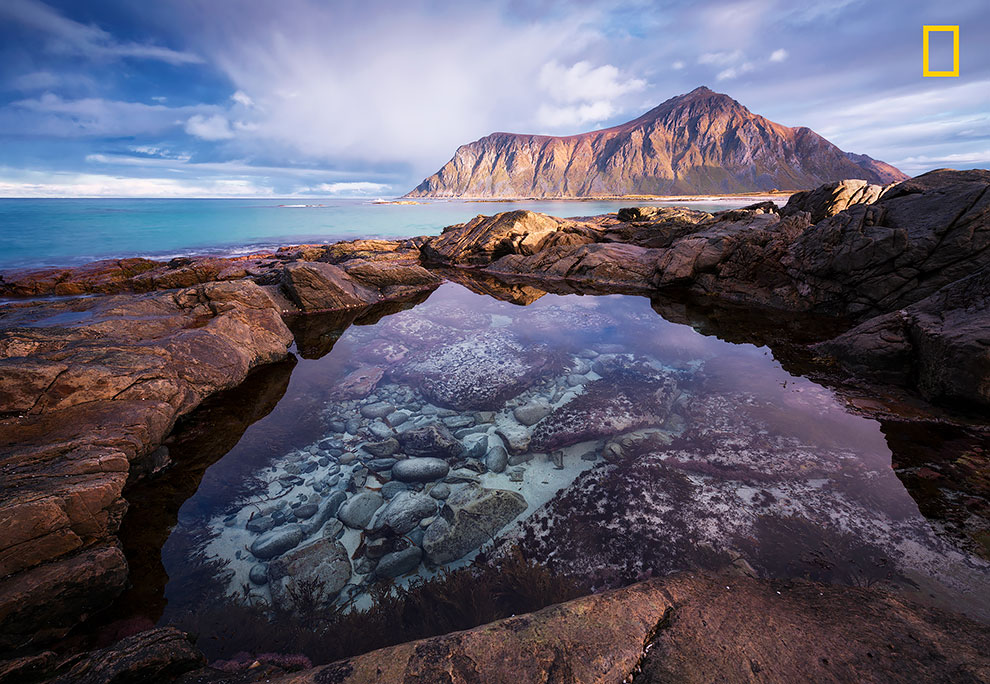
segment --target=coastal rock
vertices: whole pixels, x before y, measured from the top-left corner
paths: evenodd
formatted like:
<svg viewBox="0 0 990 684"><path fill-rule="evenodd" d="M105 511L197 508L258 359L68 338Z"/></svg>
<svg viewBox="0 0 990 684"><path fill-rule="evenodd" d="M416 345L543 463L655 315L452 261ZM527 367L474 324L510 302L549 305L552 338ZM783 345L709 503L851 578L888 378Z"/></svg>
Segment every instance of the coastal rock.
<svg viewBox="0 0 990 684"><path fill-rule="evenodd" d="M489 217L480 215L467 223L446 228L440 236L429 240L423 247L423 257L430 261L452 264L486 264L507 254L531 255L553 245L576 245L597 241L596 229L591 225L561 219L525 210L500 213Z"/></svg>
<svg viewBox="0 0 990 684"><path fill-rule="evenodd" d="M791 277L799 283L803 293L822 313L845 313L861 320L873 315L889 313L914 304L954 281L972 275L990 263L990 170L957 171L940 170L927 173L888 189L875 204L857 204L806 229L795 239L784 259Z"/></svg>
<svg viewBox="0 0 990 684"><path fill-rule="evenodd" d="M527 508L527 502L523 496L513 491L467 486L449 497L438 518L427 528L423 541L423 548L429 561L436 565L442 565L462 557L491 539L508 523Z"/></svg>
<svg viewBox="0 0 990 684"><path fill-rule="evenodd" d="M858 374L885 382L914 386L930 401L950 405L990 408L990 301L990 266L949 285L929 297L904 309L871 319L830 341L818 344L815 349L836 359L841 365Z"/></svg>
<svg viewBox="0 0 990 684"><path fill-rule="evenodd" d="M606 377L588 383L583 393L554 411L534 428L531 447L539 451L550 451L581 442L610 436L647 426L660 425L665 421L671 405L678 394L676 383L670 376L657 372L649 373L626 369L614 371Z"/></svg>
<svg viewBox="0 0 990 684"><path fill-rule="evenodd" d="M748 681L759 668L761 681L778 684L800 681L979 681L990 662L982 646L990 636L986 625L914 603L882 590L803 582L775 583L729 574L684 573L669 578L647 580L618 590L593 594L524 615L515 616L465 631L389 647L274 680L278 684L396 684L408 681L407 673L414 672L424 681L554 682L562 671L572 684L625 681L633 674L647 684L670 682ZM752 615L764 616L754 624Z"/></svg>
<svg viewBox="0 0 990 684"><path fill-rule="evenodd" d="M284 553L298 545L304 536L302 527L297 524L288 524L270 531L258 537L251 545L250 550L252 554L261 559L269 559Z"/></svg>
<svg viewBox="0 0 990 684"><path fill-rule="evenodd" d="M387 439L379 442L368 442L361 447L370 454L379 458L383 458L392 456L398 452L400 448L399 441L392 436Z"/></svg>
<svg viewBox="0 0 990 684"><path fill-rule="evenodd" d="M402 460L396 463L392 469L392 477L396 480L403 482L429 482L444 478L449 471L449 465L443 460L438 458L421 457Z"/></svg>
<svg viewBox="0 0 990 684"><path fill-rule="evenodd" d="M377 492L364 491L355 495L345 502L337 512L337 517L346 525L354 529L364 529L369 525L375 513L383 504L384 500L381 494Z"/></svg>
<svg viewBox="0 0 990 684"><path fill-rule="evenodd" d="M834 215L856 204L873 204L893 185L875 185L864 180L846 179L822 185L814 189L795 193L789 198L785 206L780 209L781 216L788 216L803 212L808 212L812 224Z"/></svg>
<svg viewBox="0 0 990 684"><path fill-rule="evenodd" d="M250 581L256 585L262 586L268 583L268 565L261 563L257 563L250 568L249 575Z"/></svg>
<svg viewBox="0 0 990 684"><path fill-rule="evenodd" d="M415 528L423 518L434 515L437 509L437 501L428 495L417 492L403 491L394 496L376 518L374 525L375 529L387 529L396 534L406 534Z"/></svg>
<svg viewBox="0 0 990 684"><path fill-rule="evenodd" d="M333 538L324 537L292 551L270 563L268 571L269 587L272 593L273 600L284 604L291 599L290 587L306 582L318 584L326 600L332 600L348 582L351 576L351 564L346 549L342 543Z"/></svg>
<svg viewBox="0 0 990 684"><path fill-rule="evenodd" d="M342 309L365 306L379 301L379 292L359 283L338 266L320 262L292 262L285 267L282 279L282 286L286 293L301 310L306 312Z"/></svg>
<svg viewBox="0 0 990 684"><path fill-rule="evenodd" d="M114 684L120 682L151 682L171 681L185 673L205 665L206 659L192 643L189 636L171 626L144 631L122 639L110 647L87 653L81 657L71 658L57 666L58 676L51 680L52 684Z"/></svg>

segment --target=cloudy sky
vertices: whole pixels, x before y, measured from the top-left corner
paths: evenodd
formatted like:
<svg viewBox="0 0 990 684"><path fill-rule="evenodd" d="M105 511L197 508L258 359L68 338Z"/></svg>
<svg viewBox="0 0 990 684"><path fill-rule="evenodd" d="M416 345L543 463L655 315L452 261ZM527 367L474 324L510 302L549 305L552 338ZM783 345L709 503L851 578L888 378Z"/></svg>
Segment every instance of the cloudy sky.
<svg viewBox="0 0 990 684"><path fill-rule="evenodd" d="M990 157L990 1L820 0L667 1L441 0L346 1L288 0L88 0L0 0L0 196L392 196L404 193L448 160L458 145L495 131L570 134L625 122L673 96L704 84L787 126L808 125L844 149L889 161L912 175L936 167L989 167ZM921 37L923 24L961 26L960 78L922 78ZM933 41L934 68L949 58L948 41Z"/></svg>

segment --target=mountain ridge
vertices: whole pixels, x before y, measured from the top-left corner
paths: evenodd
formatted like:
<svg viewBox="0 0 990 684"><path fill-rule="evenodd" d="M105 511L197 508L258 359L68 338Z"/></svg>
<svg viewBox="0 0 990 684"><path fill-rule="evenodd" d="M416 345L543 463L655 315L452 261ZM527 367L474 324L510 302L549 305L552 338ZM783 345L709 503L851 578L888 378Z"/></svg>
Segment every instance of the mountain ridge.
<svg viewBox="0 0 990 684"><path fill-rule="evenodd" d="M804 189L851 177L884 184L908 178L889 164L856 153L846 153L807 127L787 127L753 113L731 97L702 86L686 94L673 97L632 120L609 128L567 136L496 132L459 147L451 160L404 197L458 197L483 199L521 197L556 198L643 194L702 194Z"/></svg>

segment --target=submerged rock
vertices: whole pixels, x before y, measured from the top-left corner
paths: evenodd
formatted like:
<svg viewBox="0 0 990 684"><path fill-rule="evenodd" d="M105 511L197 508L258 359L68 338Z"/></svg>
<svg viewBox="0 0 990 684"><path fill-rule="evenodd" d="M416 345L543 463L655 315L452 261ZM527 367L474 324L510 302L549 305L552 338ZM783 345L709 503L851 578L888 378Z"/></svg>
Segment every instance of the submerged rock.
<svg viewBox="0 0 990 684"><path fill-rule="evenodd" d="M462 557L491 539L504 526L527 508L527 502L522 495L508 490L490 489L474 486L468 486L449 497L439 517L427 528L423 541L423 547L430 562L437 565L442 565Z"/></svg>
<svg viewBox="0 0 990 684"><path fill-rule="evenodd" d="M401 434L400 441L404 452L410 456L417 456L441 458L458 457L462 454L464 448L445 425L434 423L423 427L407 430Z"/></svg>
<svg viewBox="0 0 990 684"><path fill-rule="evenodd" d="M429 482L444 478L449 472L449 465L443 459L424 457L412 458L399 461L392 467L392 477L396 480L403 482Z"/></svg>
<svg viewBox="0 0 990 684"><path fill-rule="evenodd" d="M550 451L581 442L622 433L642 427L660 425L666 420L671 405L678 395L676 384L671 376L658 372L649 373L638 370L622 369L587 384L584 393L555 410L534 427L532 447L540 451Z"/></svg>
<svg viewBox="0 0 990 684"><path fill-rule="evenodd" d="M403 534L407 533L416 527L421 519L435 514L437 509L437 501L428 495L423 493L405 491L398 494L388 503L378 516L375 522L375 529L385 528L397 534Z"/></svg>
<svg viewBox="0 0 990 684"><path fill-rule="evenodd" d="M356 529L362 529L367 527L375 513L384 503L383 496L379 492L365 491L353 496L340 507L337 516L347 526Z"/></svg>
<svg viewBox="0 0 990 684"><path fill-rule="evenodd" d="M523 425L527 426L531 426L537 423L545 417L551 412L552 408L545 399L539 398L514 409L513 414L517 421Z"/></svg>
<svg viewBox="0 0 990 684"><path fill-rule="evenodd" d="M506 469L509 458L504 446L500 443L491 447L486 455L485 462L486 466L491 472L500 473Z"/></svg>
<svg viewBox="0 0 990 684"><path fill-rule="evenodd" d="M269 559L284 553L297 546L304 536L303 528L297 524L289 524L277 528L259 536L251 545L250 550L253 555L261 559Z"/></svg>
<svg viewBox="0 0 990 684"><path fill-rule="evenodd" d="M436 404L460 411L481 410L497 410L506 400L524 390L559 365L555 356L546 345L525 345L506 330L494 329L475 333L460 341L450 342L432 348L400 368L399 372L409 383L419 387L424 394Z"/></svg>
<svg viewBox="0 0 990 684"><path fill-rule="evenodd" d="M333 538L323 537L318 540L294 550L269 564L268 577L273 601L283 603L291 598L288 591L293 585L300 587L304 583L315 586L324 599L328 601L333 599L347 583L351 576L351 565L346 549L342 543Z"/></svg>
<svg viewBox="0 0 990 684"><path fill-rule="evenodd" d="M405 549L384 555L379 561L375 569L375 575L379 577L390 578L394 578L412 571L418 567L423 555L422 549L417 546L412 546Z"/></svg>
<svg viewBox="0 0 990 684"><path fill-rule="evenodd" d="M252 566L249 572L249 578L252 583L262 586L268 583L268 565L261 563L259 563Z"/></svg>

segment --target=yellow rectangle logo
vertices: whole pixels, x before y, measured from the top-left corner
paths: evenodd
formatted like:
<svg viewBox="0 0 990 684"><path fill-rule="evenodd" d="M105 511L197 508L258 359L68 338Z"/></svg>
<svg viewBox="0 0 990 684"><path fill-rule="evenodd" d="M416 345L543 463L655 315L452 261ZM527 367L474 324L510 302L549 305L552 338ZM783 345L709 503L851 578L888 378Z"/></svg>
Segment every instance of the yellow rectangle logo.
<svg viewBox="0 0 990 684"><path fill-rule="evenodd" d="M959 26L939 25L923 26L923 77L958 77L959 73ZM953 69L950 71L931 71L929 61L930 57L929 52L929 34L932 32L951 32L953 35Z"/></svg>

